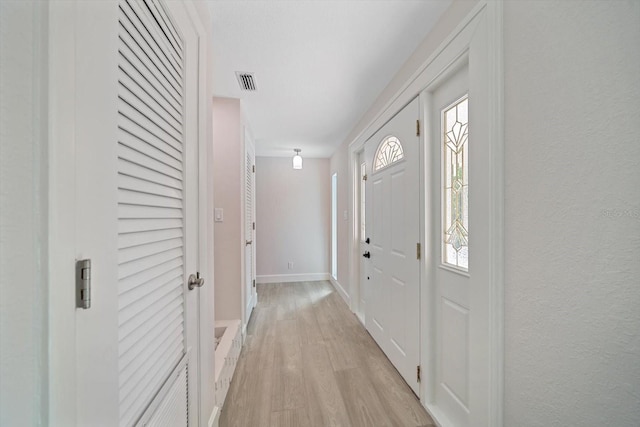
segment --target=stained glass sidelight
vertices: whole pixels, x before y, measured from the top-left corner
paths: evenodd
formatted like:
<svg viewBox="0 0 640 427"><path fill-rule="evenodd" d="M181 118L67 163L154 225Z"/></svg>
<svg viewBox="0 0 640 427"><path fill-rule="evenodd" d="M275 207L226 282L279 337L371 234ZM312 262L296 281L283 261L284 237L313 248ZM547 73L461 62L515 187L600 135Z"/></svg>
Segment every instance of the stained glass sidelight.
<svg viewBox="0 0 640 427"><path fill-rule="evenodd" d="M443 165L443 182L444 186L443 209L443 262L464 270L468 270L469 243L468 228L468 98L466 96L442 111Z"/></svg>
<svg viewBox="0 0 640 427"><path fill-rule="evenodd" d="M397 137L390 136L385 138L378 148L375 156L374 171L377 171L398 161L404 158L403 147Z"/></svg>
<svg viewBox="0 0 640 427"><path fill-rule="evenodd" d="M366 163L363 162L360 166L360 224L361 226L360 237L363 242L366 238L366 184Z"/></svg>

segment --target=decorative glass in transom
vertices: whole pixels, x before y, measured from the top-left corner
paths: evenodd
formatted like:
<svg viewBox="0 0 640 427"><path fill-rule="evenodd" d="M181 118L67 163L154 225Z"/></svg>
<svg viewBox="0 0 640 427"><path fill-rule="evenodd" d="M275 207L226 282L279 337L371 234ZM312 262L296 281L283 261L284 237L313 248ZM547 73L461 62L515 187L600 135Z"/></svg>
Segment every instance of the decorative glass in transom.
<svg viewBox="0 0 640 427"><path fill-rule="evenodd" d="M404 158L403 149L399 139L394 136L387 136L381 143L376 152L374 163L374 171L377 171L398 161Z"/></svg>
<svg viewBox="0 0 640 427"><path fill-rule="evenodd" d="M443 262L466 271L468 267L469 248L468 221L468 97L466 96L442 111L443 164L443 188L444 192L443 203Z"/></svg>

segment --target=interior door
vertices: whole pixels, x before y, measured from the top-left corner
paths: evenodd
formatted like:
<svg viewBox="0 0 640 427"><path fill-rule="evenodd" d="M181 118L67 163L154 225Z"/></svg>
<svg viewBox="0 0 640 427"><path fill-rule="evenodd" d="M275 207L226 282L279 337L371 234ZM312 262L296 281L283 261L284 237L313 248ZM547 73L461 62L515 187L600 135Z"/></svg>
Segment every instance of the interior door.
<svg viewBox="0 0 640 427"><path fill-rule="evenodd" d="M255 284L255 247L256 249L255 237L255 156L253 144L249 133L245 127L245 209L245 260L245 311L244 326L246 327L253 309L257 303L257 294Z"/></svg>
<svg viewBox="0 0 640 427"><path fill-rule="evenodd" d="M419 393L416 370L419 364L419 291L420 263L418 251L419 233L419 140L416 123L419 117L419 103L416 97L367 141L365 147L366 162L369 167L366 183L366 232L369 239L368 250L368 276L366 298L366 327L388 357L415 393Z"/></svg>
<svg viewBox="0 0 640 427"><path fill-rule="evenodd" d="M198 41L183 5L147 0L124 0L117 2L77 2L76 7L76 65L76 251L78 259L87 258L92 260L90 307L76 309L77 425L105 426L147 424L163 426L198 425L199 404L197 288L189 292L189 275L197 273L198 247L197 74ZM193 284L203 283L195 278Z"/></svg>

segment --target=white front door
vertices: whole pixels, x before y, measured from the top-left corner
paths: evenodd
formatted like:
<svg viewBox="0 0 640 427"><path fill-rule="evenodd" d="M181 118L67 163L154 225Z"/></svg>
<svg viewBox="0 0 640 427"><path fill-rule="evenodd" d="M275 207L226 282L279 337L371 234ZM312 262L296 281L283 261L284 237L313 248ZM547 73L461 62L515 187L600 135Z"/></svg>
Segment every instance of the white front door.
<svg viewBox="0 0 640 427"><path fill-rule="evenodd" d="M244 258L245 268L245 293L244 328L248 323L253 309L257 303L257 294L255 284L255 250L256 246L255 237L255 158L253 143L248 132L245 128L245 197L244 201L245 223L245 254Z"/></svg>
<svg viewBox="0 0 640 427"><path fill-rule="evenodd" d="M420 321L419 304L420 261L417 255L419 236L419 137L416 131L416 122L419 116L419 103L417 97L405 107L369 139L364 147L368 168L366 184L366 233L371 243L363 245L368 248L369 260L366 289L366 327L388 357L414 391L418 395L417 368L419 364L419 325Z"/></svg>
<svg viewBox="0 0 640 427"><path fill-rule="evenodd" d="M109 426L145 423L164 426L199 425L198 346L198 287L190 291L187 284L189 276L198 271L198 115L197 111L198 61L198 40L183 4L129 0L116 2L78 2L76 6L75 121L76 153L76 254L78 259L92 259L90 309L76 308L76 425Z"/></svg>

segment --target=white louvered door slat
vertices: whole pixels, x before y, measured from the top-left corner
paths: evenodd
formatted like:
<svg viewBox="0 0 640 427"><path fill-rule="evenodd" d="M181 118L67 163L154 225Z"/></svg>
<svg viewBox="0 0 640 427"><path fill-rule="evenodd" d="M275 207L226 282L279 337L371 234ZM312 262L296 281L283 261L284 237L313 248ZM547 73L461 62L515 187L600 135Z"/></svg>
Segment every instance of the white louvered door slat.
<svg viewBox="0 0 640 427"><path fill-rule="evenodd" d="M153 65L166 76L166 80L177 92L181 92L182 88L182 80L181 73L177 71L173 63L167 58L166 54L158 43L156 38L160 36L153 31L149 31L148 27L157 25L157 23L153 22L139 10L137 2L132 0L127 2L126 7L122 7L122 15L121 23L126 29L128 33L133 39Z"/></svg>
<svg viewBox="0 0 640 427"><path fill-rule="evenodd" d="M160 403L157 397L184 361L187 350L185 343L185 256L186 252L185 229L185 176L183 58L183 44L162 4L154 0L123 0L119 2L118 129L118 330L120 426L136 425L154 407L164 408L171 424L156 424L174 426L187 425L187 388L186 365L181 368L184 372L175 379L172 386L179 388Z"/></svg>
<svg viewBox="0 0 640 427"><path fill-rule="evenodd" d="M159 72L146 64L131 45L134 41L126 34L119 37L120 43L119 52L119 68L122 73L128 77L133 78L141 86L148 89L148 92L156 95L151 95L158 98L156 102L165 104L169 106L174 115L180 115L182 106L169 87L165 86ZM124 32L124 27L119 28Z"/></svg>
<svg viewBox="0 0 640 427"><path fill-rule="evenodd" d="M131 3L132 9L134 9L139 19L144 22L146 16L146 21L153 21L153 26L145 25L145 31L144 35L147 40L152 46L155 54L159 57L166 68L170 71L173 78L181 89L183 86L183 61L174 54L174 48L183 51L181 47L182 43L178 42L178 46L174 47L169 41L169 37L160 24L163 21L159 15L157 7L152 2L143 0L136 0Z"/></svg>
<svg viewBox="0 0 640 427"><path fill-rule="evenodd" d="M178 395L177 390L185 389L187 380L187 374L186 370L179 374L175 381L171 386L171 389L168 394L171 398L161 404L160 406L150 419L147 425L150 427L171 426L175 426L180 425L181 421L179 418L178 414L182 412L186 412L187 408L184 401L174 398Z"/></svg>
<svg viewBox="0 0 640 427"><path fill-rule="evenodd" d="M126 57L129 63L138 69L145 77L147 81L157 83L156 88L162 91L168 101L175 105L178 112L182 112L182 99L180 94L176 87L165 78L159 68L156 67L151 58L143 49L139 43L135 39L136 34L125 21L120 21L120 29L119 38L120 42L119 51L122 56Z"/></svg>

